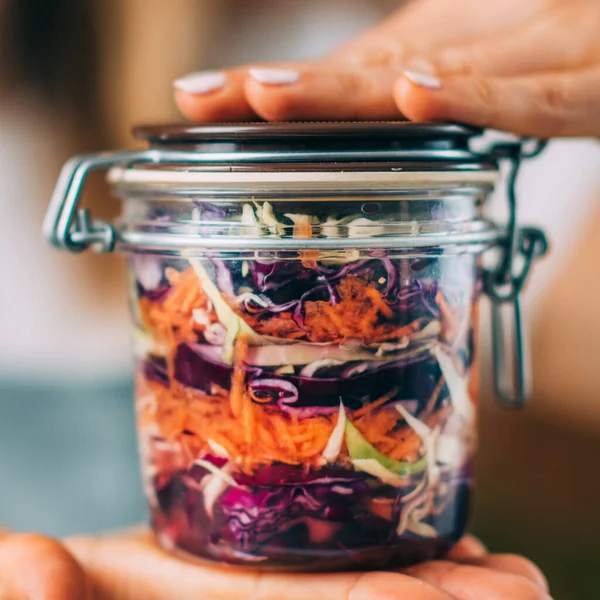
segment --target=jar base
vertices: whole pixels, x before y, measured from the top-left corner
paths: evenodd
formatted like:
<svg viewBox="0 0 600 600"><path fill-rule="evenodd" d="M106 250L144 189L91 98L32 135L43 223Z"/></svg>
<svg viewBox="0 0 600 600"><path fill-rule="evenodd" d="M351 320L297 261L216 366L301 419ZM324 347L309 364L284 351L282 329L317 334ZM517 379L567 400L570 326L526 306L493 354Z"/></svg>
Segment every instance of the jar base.
<svg viewBox="0 0 600 600"><path fill-rule="evenodd" d="M360 550L339 550L299 549L295 550L265 549L269 555L247 554L236 551L230 547L205 544L201 547L196 540L180 540L174 543L167 533L158 531L156 535L159 545L167 552L187 562L211 568L237 569L241 568L271 572L319 573L332 572L349 572L406 568L426 561L444 558L456 543L454 539L444 538L433 540L406 540L392 546L383 546L364 548Z"/></svg>

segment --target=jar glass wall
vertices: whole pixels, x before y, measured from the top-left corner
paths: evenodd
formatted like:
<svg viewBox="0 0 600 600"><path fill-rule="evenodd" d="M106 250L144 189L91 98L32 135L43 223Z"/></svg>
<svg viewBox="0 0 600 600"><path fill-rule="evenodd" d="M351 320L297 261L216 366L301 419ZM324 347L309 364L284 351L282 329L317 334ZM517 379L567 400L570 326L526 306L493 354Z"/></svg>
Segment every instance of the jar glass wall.
<svg viewBox="0 0 600 600"><path fill-rule="evenodd" d="M443 555L464 533L468 519L474 439L476 391L470 384L474 367L480 273L478 249L458 246L449 251L401 251L392 247L375 249L259 251L138 250L130 253L131 294L136 340L136 400L145 484L152 511L152 523L163 545L197 557L271 568L314 570L409 564ZM159 202L130 198L124 212L150 228L197 228L207 234L254 229L255 233L295 240L360 231L361 238L381 236L396 228L429 223L446 230L472 220L477 201L440 198L383 203L373 199L314 205L269 201L180 202L179 210L162 214ZM290 206L313 213L289 213Z"/></svg>

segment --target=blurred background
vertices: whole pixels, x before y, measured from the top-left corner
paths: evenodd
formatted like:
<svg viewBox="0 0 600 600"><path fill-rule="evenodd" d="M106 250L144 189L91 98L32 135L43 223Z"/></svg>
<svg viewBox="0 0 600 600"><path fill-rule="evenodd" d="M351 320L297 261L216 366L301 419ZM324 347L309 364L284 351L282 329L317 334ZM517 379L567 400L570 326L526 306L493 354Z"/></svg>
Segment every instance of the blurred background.
<svg viewBox="0 0 600 600"><path fill-rule="evenodd" d="M244 62L317 56L398 8L400 0L145 0L0 0L0 273L0 481L0 525L55 535L117 528L146 518L137 466L123 265L119 256L71 256L46 248L40 233L42 218L61 164L72 154L134 145L128 134L132 123L179 120L172 101L172 80L189 72ZM483 388L475 531L495 551L524 553L543 566L557 600L598 598L594 567L600 567L600 361L600 144L590 141L555 141L543 156L525 168L519 186L521 219L545 227L553 243L553 255L537 268L526 296L535 377L532 404L516 415L496 408L490 386L489 331L482 329L482 376ZM119 210L100 179L92 183L87 201L95 215L113 217ZM502 193L500 189L489 210L501 216Z"/></svg>

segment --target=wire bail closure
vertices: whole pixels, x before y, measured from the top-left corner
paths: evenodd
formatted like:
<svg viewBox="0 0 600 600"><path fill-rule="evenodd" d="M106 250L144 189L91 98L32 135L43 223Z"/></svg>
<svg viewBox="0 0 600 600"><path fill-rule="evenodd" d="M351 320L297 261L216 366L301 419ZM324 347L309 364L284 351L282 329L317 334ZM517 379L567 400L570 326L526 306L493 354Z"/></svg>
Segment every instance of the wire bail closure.
<svg viewBox="0 0 600 600"><path fill-rule="evenodd" d="M492 148L491 153L498 161L507 160L510 165L508 184L509 217L504 240L501 246L501 256L497 267L484 273L484 290L492 302L492 335L495 391L502 405L511 409L521 408L526 402L529 390L520 296L528 278L533 262L548 253L548 242L545 234L542 230L532 227L517 228L517 209L516 184L522 160L537 157L547 147L547 140L532 140L533 146L530 150L525 148L530 140L523 139L518 142L498 144ZM508 324L512 331L510 339L506 340L503 312L504 306L510 306L510 315L512 322Z"/></svg>

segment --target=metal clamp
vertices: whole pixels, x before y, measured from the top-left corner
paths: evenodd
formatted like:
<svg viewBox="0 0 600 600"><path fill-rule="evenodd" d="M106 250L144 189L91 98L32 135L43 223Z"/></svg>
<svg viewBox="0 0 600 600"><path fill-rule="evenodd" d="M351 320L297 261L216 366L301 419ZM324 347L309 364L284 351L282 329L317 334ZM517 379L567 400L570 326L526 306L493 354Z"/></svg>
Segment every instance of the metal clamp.
<svg viewBox="0 0 600 600"><path fill-rule="evenodd" d="M496 267L484 273L484 291L492 301L492 321L494 376L494 384L495 390L502 404L508 408L521 408L526 401L528 393L528 377L523 337L523 327L520 302L520 295L527 281L533 262L547 253L548 249L547 239L543 231L534 227L517 228L517 215L516 184L522 160L538 156L546 147L547 141L533 141L533 147L529 150L525 147L529 140L521 140L520 142L500 144L492 149L491 154L498 160L507 160L510 164L508 184L509 219L506 230L506 236L501 246L501 257ZM504 305L510 305L512 334L507 345L502 313ZM507 360L507 354L511 355L512 360Z"/></svg>
<svg viewBox="0 0 600 600"><path fill-rule="evenodd" d="M92 246L99 252L111 252L114 248L116 240L116 233L113 225L105 221L92 221L87 209L78 209L78 203L86 179L90 172L101 169L107 169L122 163L153 161L148 151L138 152L124 152L83 155L74 157L65 164L61 172L50 202L43 226L43 234L47 241L55 247L73 252L81 252Z"/></svg>

